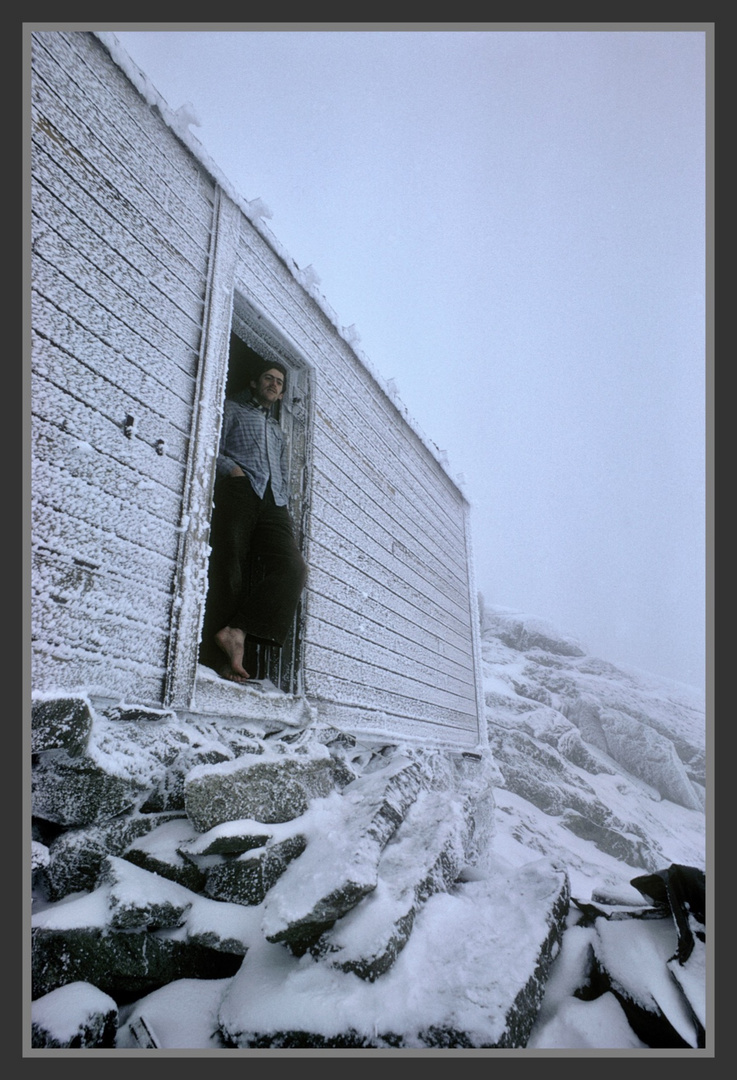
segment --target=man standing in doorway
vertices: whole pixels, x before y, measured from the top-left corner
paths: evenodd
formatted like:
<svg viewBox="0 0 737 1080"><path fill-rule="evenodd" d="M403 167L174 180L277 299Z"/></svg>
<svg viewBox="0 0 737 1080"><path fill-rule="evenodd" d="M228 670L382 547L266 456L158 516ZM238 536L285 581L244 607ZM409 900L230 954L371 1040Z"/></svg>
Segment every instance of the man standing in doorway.
<svg viewBox="0 0 737 1080"><path fill-rule="evenodd" d="M281 426L271 412L286 390L287 370L279 364L265 361L248 388L226 399L220 444L217 458L207 606L201 658L225 679L242 684L252 677L245 665L251 644L282 646L290 630L306 578L307 568L296 540L294 526L287 504L286 442ZM252 568L257 559L264 574L253 575Z"/></svg>

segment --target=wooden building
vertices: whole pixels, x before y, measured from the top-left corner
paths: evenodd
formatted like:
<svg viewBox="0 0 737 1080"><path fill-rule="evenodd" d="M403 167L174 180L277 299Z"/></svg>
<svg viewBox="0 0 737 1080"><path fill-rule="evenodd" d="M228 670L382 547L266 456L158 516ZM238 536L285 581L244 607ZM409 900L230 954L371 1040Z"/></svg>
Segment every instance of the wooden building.
<svg viewBox="0 0 737 1080"><path fill-rule="evenodd" d="M484 743L477 607L470 547L468 502L441 459L354 345L306 273L297 267L265 226L260 202L249 203L234 193L183 124L108 33L35 31L30 37L32 563L32 691L41 693L85 691L92 699L123 701L190 714L256 716L268 697L305 703L322 719L354 733L471 749ZM281 655L267 657L269 682L259 687L226 683L197 663L207 585L208 539L217 446L225 391L253 356L285 362L290 380L280 417L291 446L291 505L310 573L291 638Z"/></svg>

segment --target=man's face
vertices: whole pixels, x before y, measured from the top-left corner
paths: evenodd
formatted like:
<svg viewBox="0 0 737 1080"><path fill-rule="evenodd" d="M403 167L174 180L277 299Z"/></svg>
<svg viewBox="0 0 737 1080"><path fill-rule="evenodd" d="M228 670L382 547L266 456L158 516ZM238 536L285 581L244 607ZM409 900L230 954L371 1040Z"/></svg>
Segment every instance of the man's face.
<svg viewBox="0 0 737 1080"><path fill-rule="evenodd" d="M257 380L252 380L251 385L255 397L261 406L269 407L282 398L284 391L284 376L278 369L272 368L263 372Z"/></svg>

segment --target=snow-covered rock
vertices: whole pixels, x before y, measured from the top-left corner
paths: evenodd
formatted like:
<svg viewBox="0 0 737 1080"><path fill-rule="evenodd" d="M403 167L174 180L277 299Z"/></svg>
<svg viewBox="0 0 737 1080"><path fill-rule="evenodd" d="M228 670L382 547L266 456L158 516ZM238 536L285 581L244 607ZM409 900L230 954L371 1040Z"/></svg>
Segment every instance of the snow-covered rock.
<svg viewBox="0 0 737 1080"><path fill-rule="evenodd" d="M579 644L530 618L484 607L481 636L489 751L459 754L403 745L372 744L311 721L277 726L269 709L243 726L122 704L95 708L85 696L46 695L35 703L32 965L33 1003L74 985L111 998L118 1008L117 1048L442 1047L607 1046L701 1046L704 1040L705 930L697 907L674 922L671 913L679 867L698 877L704 865L705 710L695 691L590 657ZM74 1004L68 992L69 1031L34 1030L38 1039L110 1040L110 1026L81 1022L99 1012L95 1000ZM563 985L570 991L564 1007L555 1008Z"/></svg>
<svg viewBox="0 0 737 1080"><path fill-rule="evenodd" d="M585 649L547 627L543 636L537 621L485 605L482 628L487 714L491 726L502 731L523 730L536 744L545 743L585 774L606 770L623 772L644 782L666 799L691 809L703 810L705 775L705 702L693 689L639 672L622 669L586 654Z"/></svg>
<svg viewBox="0 0 737 1080"><path fill-rule="evenodd" d="M312 808L316 817L304 854L292 864L265 898L264 934L270 942L285 942L298 956L314 944L320 936L377 886L380 855L419 794L422 776L418 764L398 756L397 760L356 780L341 793L322 800Z"/></svg>
<svg viewBox="0 0 737 1080"><path fill-rule="evenodd" d="M34 1048L52 1049L63 1048L114 1048L118 1025L118 1006L114 999L91 984L81 981L75 981L53 990L34 1001L31 1007L32 1033L31 1043Z"/></svg>
<svg viewBox="0 0 737 1080"><path fill-rule="evenodd" d="M375 981L361 980L326 965L273 952L275 946L263 944L256 948L228 987L219 1011L219 1021L228 1045L240 1047L314 1047L329 1046L391 1048L523 1047L536 1016L551 963L559 947L568 905L568 880L564 871L541 859L520 870L506 873L499 868L491 878L467 883L430 897L416 918L411 937L390 970Z"/></svg>
<svg viewBox="0 0 737 1080"><path fill-rule="evenodd" d="M223 856L215 865L211 865L206 876L204 891L210 898L251 905L260 904L291 862L303 853L307 844L306 838L298 832L293 835L277 840L270 838L262 848L231 857Z"/></svg>
<svg viewBox="0 0 737 1080"><path fill-rule="evenodd" d="M71 758L77 756L83 752L87 744L93 721L90 703L82 697L50 698L39 697L32 703L31 752L64 749Z"/></svg>
<svg viewBox="0 0 737 1080"><path fill-rule="evenodd" d="M198 831L205 832L225 822L252 817L267 824L288 821L304 813L311 799L327 795L352 777L338 767L326 748L317 743L314 747L299 747L292 753L287 747L282 754L271 755L265 752L253 761L243 757L221 765L205 765L194 768L188 773L185 790L185 804L188 816Z"/></svg>
<svg viewBox="0 0 737 1080"><path fill-rule="evenodd" d="M364 903L352 909L321 936L311 950L313 955L326 958L330 966L357 974L372 981L387 971L409 939L418 910L435 892L451 890L466 863L470 828L459 801L450 793L422 791L380 856L377 871L377 886Z"/></svg>

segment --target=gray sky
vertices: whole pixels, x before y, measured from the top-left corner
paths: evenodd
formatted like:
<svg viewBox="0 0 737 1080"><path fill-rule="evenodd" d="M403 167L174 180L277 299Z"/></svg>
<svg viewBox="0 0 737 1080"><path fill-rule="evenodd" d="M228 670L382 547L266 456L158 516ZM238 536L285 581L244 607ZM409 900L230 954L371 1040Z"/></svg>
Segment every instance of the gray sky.
<svg viewBox="0 0 737 1080"><path fill-rule="evenodd" d="M172 109L191 102L201 123L192 133L243 199L262 198L272 211L269 228L302 269L312 264L341 326L356 325L362 350L384 379L395 379L403 403L426 436L445 451L471 502L477 584L486 601L550 620L580 638L590 653L699 686L704 685L706 394L705 172L706 32L702 29L495 30L370 30L175 30L153 23L164 30L113 31Z"/></svg>

